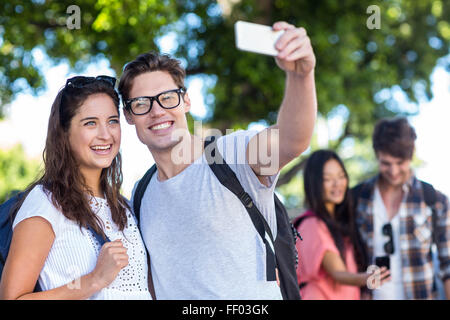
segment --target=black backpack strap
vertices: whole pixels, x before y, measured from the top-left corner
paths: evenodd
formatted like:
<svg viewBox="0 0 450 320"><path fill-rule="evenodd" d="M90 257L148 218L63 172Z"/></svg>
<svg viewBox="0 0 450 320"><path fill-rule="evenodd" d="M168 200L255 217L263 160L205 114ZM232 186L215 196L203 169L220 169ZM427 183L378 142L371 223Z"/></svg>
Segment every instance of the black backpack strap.
<svg viewBox="0 0 450 320"><path fill-rule="evenodd" d="M138 229L140 230L140 210L142 199L149 183L157 168L155 163L150 169L149 168L143 177L142 177L137 186L133 198L133 209L137 224ZM148 272L149 282L149 290L153 299L156 300L156 296L152 274L151 267L150 254L146 247L147 255Z"/></svg>
<svg viewBox="0 0 450 320"><path fill-rule="evenodd" d="M105 235L106 239L104 238L99 234L90 226L87 227L87 228L93 235L95 239L99 242L101 248L106 242L110 242L110 239Z"/></svg>
<svg viewBox="0 0 450 320"><path fill-rule="evenodd" d="M363 241L359 223L358 222L358 217L357 213L358 203L360 198L364 198L366 199L370 197L370 193L373 192L373 185L368 182L362 182L350 189L350 194L351 207L353 211L354 218L353 221L354 227L356 231L357 242L356 246L358 246L362 252L362 256L363 262L362 260L363 269L367 268L371 262L370 261L369 252L367 244ZM362 291L368 291L367 287L363 287Z"/></svg>
<svg viewBox="0 0 450 320"><path fill-rule="evenodd" d="M432 185L423 181L421 181L423 190L424 199L427 206L431 208L432 214L432 238L433 242L437 244L437 240L438 240L436 232L437 230L437 213L435 205L436 205L437 200L437 196L436 191Z"/></svg>
<svg viewBox="0 0 450 320"><path fill-rule="evenodd" d="M295 229L298 229L301 223L306 219L310 217L312 217L315 215L309 215L303 216L305 215L301 216L300 216L293 220L293 225Z"/></svg>
<svg viewBox="0 0 450 320"><path fill-rule="evenodd" d="M365 184L361 183L350 189L351 200L353 209L356 214L356 209L358 204L358 200L363 190Z"/></svg>
<svg viewBox="0 0 450 320"><path fill-rule="evenodd" d="M205 139L205 151L210 144L211 153L205 152L205 155L208 163L211 169L217 178L221 183L224 186L237 196L246 209L256 230L265 244L266 252L266 264L267 268L266 272L268 281L276 281L276 272L275 243L271 230L265 219L256 206L248 193L244 190L235 173L228 165L222 157L217 149L217 142L216 137L212 136Z"/></svg>
<svg viewBox="0 0 450 320"><path fill-rule="evenodd" d="M303 240L301 237L299 232L298 229L302 222L306 219L310 217L312 217L315 215L303 215L298 217L293 220L293 225L299 236L301 240ZM301 282L298 284L298 288L301 289L305 287L308 283L306 282Z"/></svg>
<svg viewBox="0 0 450 320"><path fill-rule="evenodd" d="M133 199L133 208L137 223L138 228L139 228L140 218L140 209L143 196L151 179L153 175L156 172L157 168L155 163L145 174L141 179L138 184L135 191Z"/></svg>

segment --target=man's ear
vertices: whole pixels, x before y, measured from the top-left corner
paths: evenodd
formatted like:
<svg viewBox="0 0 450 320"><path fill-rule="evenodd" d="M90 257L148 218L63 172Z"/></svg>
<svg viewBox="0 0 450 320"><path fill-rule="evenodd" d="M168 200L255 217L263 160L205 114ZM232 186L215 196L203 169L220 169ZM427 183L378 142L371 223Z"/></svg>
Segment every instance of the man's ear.
<svg viewBox="0 0 450 320"><path fill-rule="evenodd" d="M185 113L189 112L191 107L191 103L188 93L186 92L183 97L184 105L184 109Z"/></svg>
<svg viewBox="0 0 450 320"><path fill-rule="evenodd" d="M133 125L135 124L131 113L129 110L125 109L123 109L124 111L124 115L126 120L128 124Z"/></svg>

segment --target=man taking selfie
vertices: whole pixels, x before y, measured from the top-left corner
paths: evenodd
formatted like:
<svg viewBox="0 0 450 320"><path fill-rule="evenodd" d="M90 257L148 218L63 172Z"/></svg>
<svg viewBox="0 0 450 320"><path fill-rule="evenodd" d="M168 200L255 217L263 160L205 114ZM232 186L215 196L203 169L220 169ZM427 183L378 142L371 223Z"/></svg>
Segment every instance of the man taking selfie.
<svg viewBox="0 0 450 320"><path fill-rule="evenodd" d="M218 181L205 159L207 155L202 138L189 133L186 116L191 107L191 101L184 85L185 72L178 61L166 55L147 52L126 65L120 80L119 90L125 105L125 115L128 123L135 126L138 139L147 146L155 161L157 169L150 181L142 199L139 216L142 235L150 256L152 275L156 299L282 299L277 281L268 281L266 275L266 248L241 201ZM216 141L217 148L268 223L275 239L277 233L274 203L274 191L279 172L282 167L301 154L309 145L315 122L317 107L314 78L315 58L311 44L305 30L283 22L276 22L272 29L285 31L275 44L278 51L276 63L286 74L285 94L280 107L276 124L260 132L241 131L221 137ZM272 155L267 162L267 154Z"/></svg>

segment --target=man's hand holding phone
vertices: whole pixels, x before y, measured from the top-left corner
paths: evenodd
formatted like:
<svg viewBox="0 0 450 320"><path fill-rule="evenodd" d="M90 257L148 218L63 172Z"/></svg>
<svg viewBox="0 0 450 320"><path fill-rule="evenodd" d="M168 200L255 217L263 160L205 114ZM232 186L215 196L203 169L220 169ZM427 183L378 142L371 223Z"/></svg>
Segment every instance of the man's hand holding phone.
<svg viewBox="0 0 450 320"><path fill-rule="evenodd" d="M276 22L272 27L239 21L235 25L236 39L236 46L241 50L249 51L274 56L278 66L286 72L286 78L284 94L278 114L276 124L263 132L271 131L275 129L278 139L267 138L267 136L274 137L270 134L262 138L262 134L257 134L258 138L265 139L264 145L265 150L278 150L278 162L272 167L273 171L262 173L262 168L267 165L259 162L251 167L257 175L271 175L279 171L288 163L297 157L309 147L314 128L317 112L317 101L314 76L314 69L316 61L312 48L310 40L306 34L305 29L296 27L285 22Z"/></svg>
<svg viewBox="0 0 450 320"><path fill-rule="evenodd" d="M380 266L372 265L368 267L367 272L367 278L366 283L368 288L372 290L377 289L385 283L389 281L391 281L391 277L390 270L385 266Z"/></svg>
<svg viewBox="0 0 450 320"><path fill-rule="evenodd" d="M297 28L294 26L285 22L276 22L273 26L273 30L276 31L284 30L285 31L276 42L275 47L278 51L278 54L276 58L277 65L286 72L293 72L301 76L305 76L312 72L315 66L316 62L315 56L312 47L311 42L304 28Z"/></svg>
<svg viewBox="0 0 450 320"><path fill-rule="evenodd" d="M307 75L314 69L316 61L309 37L308 37L304 28L296 28L295 26L282 21L274 23L272 27L242 21L238 21L235 25L236 46L241 50L274 56L279 67L287 72L292 72L298 75L303 76Z"/></svg>

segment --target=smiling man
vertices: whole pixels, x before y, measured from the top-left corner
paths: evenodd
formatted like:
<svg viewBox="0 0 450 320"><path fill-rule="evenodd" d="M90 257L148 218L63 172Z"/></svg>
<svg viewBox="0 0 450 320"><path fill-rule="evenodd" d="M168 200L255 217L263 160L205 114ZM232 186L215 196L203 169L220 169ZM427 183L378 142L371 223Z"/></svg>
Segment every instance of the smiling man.
<svg viewBox="0 0 450 320"><path fill-rule="evenodd" d="M126 65L118 87L125 105L125 115L128 122L135 126L138 138L147 146L155 161L157 170L150 181L143 197L139 214L144 241L150 254L152 275L157 299L282 299L276 279L267 280L265 241L261 239L241 201L218 181L208 164L203 138L190 134L185 114L191 109L191 102L184 86L185 71L176 59L155 53L146 53ZM260 132L240 131L217 138L217 149L236 175L239 181L252 198L276 237L276 220L274 204L274 191L279 172L283 166L302 153L309 145L314 126L317 109L314 77L315 57L306 31L283 22L273 24L274 30L286 30L275 45L279 53L276 59L277 65L286 72L286 86L276 125ZM267 154L276 155L267 161ZM181 162L179 152L183 153Z"/></svg>
<svg viewBox="0 0 450 320"><path fill-rule="evenodd" d="M381 119L375 127L373 135L373 147L377 158L379 171L378 175L353 188L353 194L356 200L356 219L362 238L367 248L367 264L374 264L377 257L385 260L390 259L391 280L372 292L373 298L383 300L424 299L435 299L437 294L436 277L441 276L445 286L446 297L450 299L450 215L447 197L435 190L432 186L417 179L411 169L411 161L413 156L416 133L405 118ZM438 275L432 261L432 248L435 243L440 264L441 275Z"/></svg>

